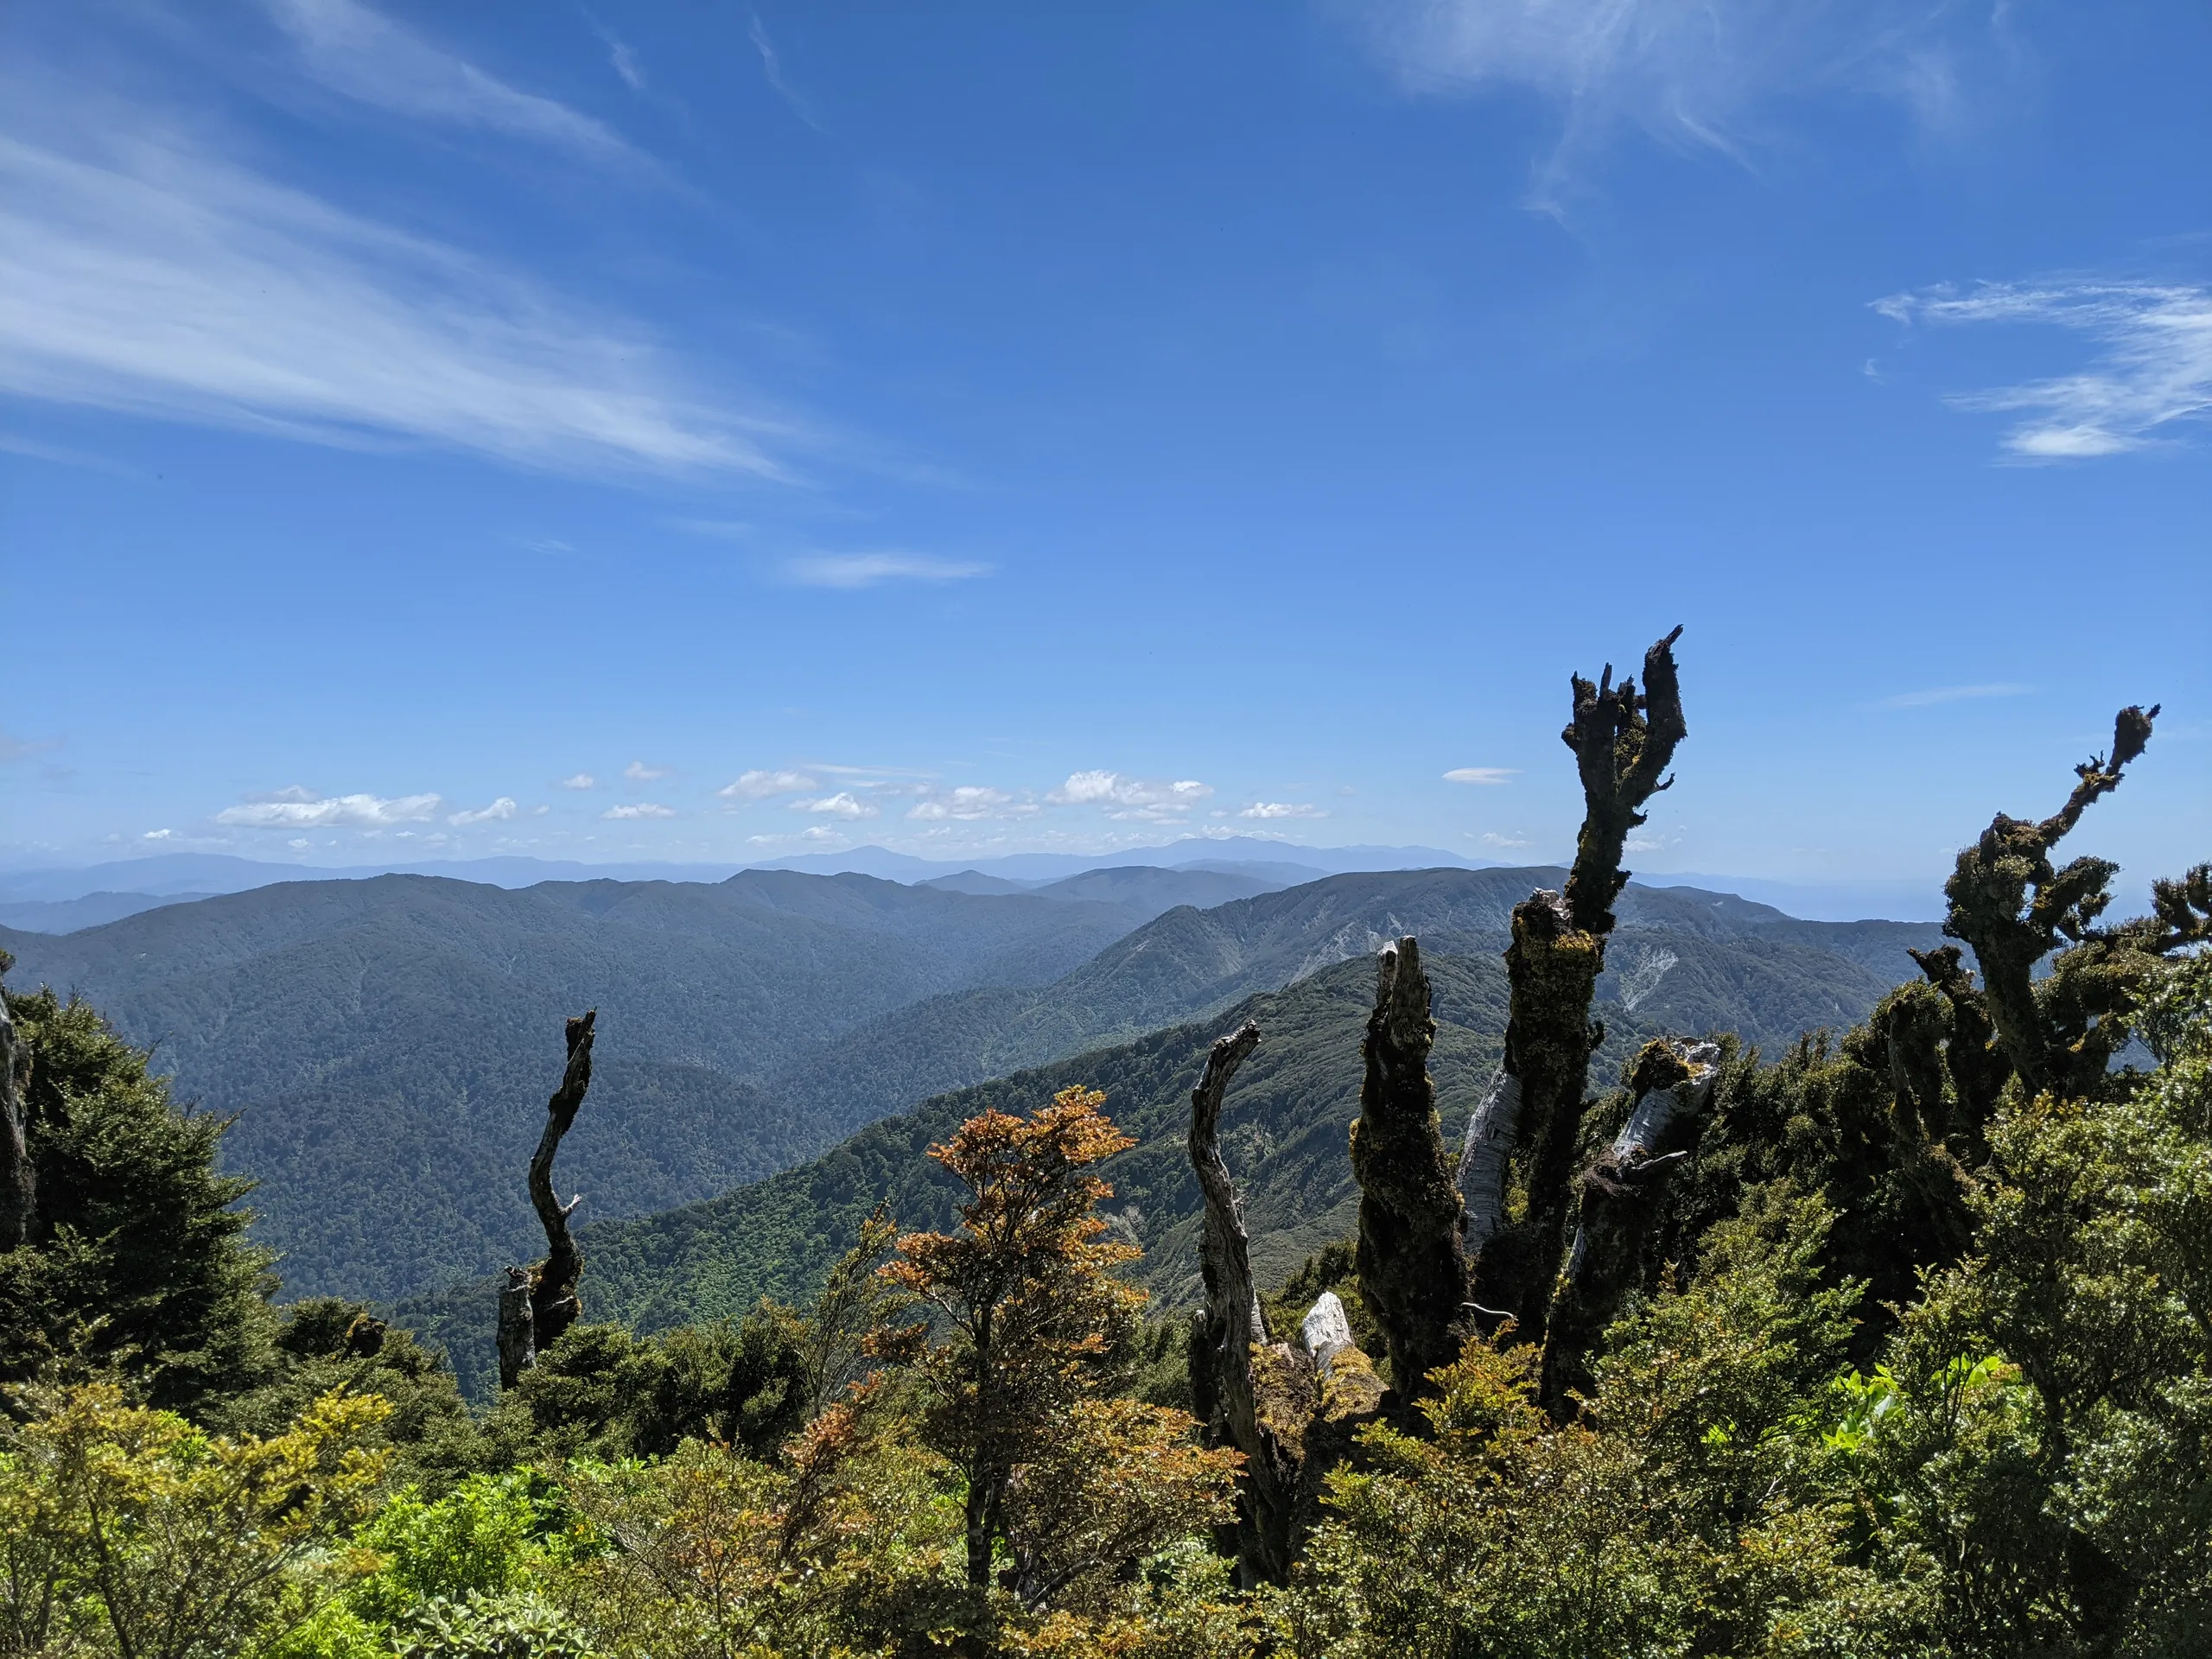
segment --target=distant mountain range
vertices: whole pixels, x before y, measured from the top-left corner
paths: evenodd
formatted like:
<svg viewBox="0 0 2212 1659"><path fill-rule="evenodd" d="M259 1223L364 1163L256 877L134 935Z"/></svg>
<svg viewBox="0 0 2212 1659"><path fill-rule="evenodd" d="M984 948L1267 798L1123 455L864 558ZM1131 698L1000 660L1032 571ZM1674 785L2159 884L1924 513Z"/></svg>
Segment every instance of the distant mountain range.
<svg viewBox="0 0 2212 1659"><path fill-rule="evenodd" d="M1513 902L1562 875L1556 868L1362 872L1289 886L1244 866L1180 870L1105 868L1029 891L976 893L859 876L752 871L718 883L552 881L519 891L419 875L288 883L155 909L66 936L0 931L18 963L10 983L80 989L207 1108L240 1114L226 1159L262 1179L260 1236L280 1249L289 1290L395 1297L529 1256L536 1244L519 1176L556 1073L562 1016L594 1005L601 1012L599 1081L564 1157L564 1183L586 1191L592 1219L640 1215L695 1201L803 1161L855 1130L938 1095L1194 1020L1310 978L1410 931L1436 952L1495 959ZM1936 939L1930 924L1804 922L1724 893L1630 886L1599 997L1607 1018L1690 1033L1725 1027L1772 1044L1815 1025L1848 1023L1911 968L1904 948Z"/></svg>

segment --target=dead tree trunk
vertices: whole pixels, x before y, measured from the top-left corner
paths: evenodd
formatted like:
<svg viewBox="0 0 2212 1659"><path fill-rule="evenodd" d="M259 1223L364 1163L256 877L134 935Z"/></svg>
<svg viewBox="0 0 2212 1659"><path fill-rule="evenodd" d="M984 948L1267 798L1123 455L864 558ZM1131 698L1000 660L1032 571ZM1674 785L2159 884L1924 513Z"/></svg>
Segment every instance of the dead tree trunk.
<svg viewBox="0 0 2212 1659"><path fill-rule="evenodd" d="M1507 963L1511 997L1502 1077L1489 1115L1478 1114L1462 1161L1482 1186L1471 1236L1472 1306L1479 1327L1490 1332L1511 1318L1523 1340L1541 1341L1564 1244L1567 1219L1576 1205L1573 1163L1586 1102L1587 1067L1604 1033L1588 1014L1615 918L1610 906L1629 878L1621 866L1628 833L1645 821L1643 806L1672 783L1665 771L1686 732L1672 648L1679 626L1646 652L1643 690L1630 678L1613 687L1610 664L1597 683L1573 676L1573 715L1561 738L1575 753L1586 807L1577 851L1563 893L1540 892L1515 908ZM1526 1193L1525 1211L1516 1220L1505 1217L1503 1195L1510 1185Z"/></svg>
<svg viewBox="0 0 2212 1659"><path fill-rule="evenodd" d="M1307 1313L1294 1344L1272 1340L1249 1266L1249 1243L1233 1183L1218 1145L1217 1126L1225 1091L1236 1071L1261 1040L1257 1027L1249 1024L1214 1045L1203 1080L1192 1094L1189 1151L1205 1203L1200 1267L1208 1301L1195 1323L1191 1354L1193 1407L1212 1443L1231 1445L1245 1455L1234 1535L1221 1541L1238 1556L1240 1581L1287 1583L1304 1533L1319 1516L1319 1477L1350 1449L1355 1427L1373 1416L1383 1393L1370 1359L1356 1345L1340 1300L1325 1292Z"/></svg>
<svg viewBox="0 0 2212 1659"><path fill-rule="evenodd" d="M1189 1153L1205 1200L1200 1267L1207 1300L1193 1340L1192 1402L1216 1439L1234 1446L1247 1459L1240 1480L1236 1553L1248 1577L1279 1582L1287 1580L1300 1467L1291 1447L1262 1421L1260 1365L1271 1340L1249 1265L1249 1243L1232 1181L1218 1144L1217 1124L1225 1093L1233 1075L1262 1040L1257 1025L1250 1023L1214 1043L1201 1084L1192 1091Z"/></svg>
<svg viewBox="0 0 2212 1659"><path fill-rule="evenodd" d="M1719 1069L1720 1050L1715 1043L1675 1044L1656 1041L1646 1046L1630 1078L1634 1101L1630 1116L1606 1154L1582 1173L1580 1182L1580 1218L1572 1249L1550 1311L1540 1383L1542 1402L1557 1415L1567 1414L1571 1393L1589 1385L1588 1357L1629 1292L1648 1277L1647 1253L1655 1219L1672 1173L1688 1156Z"/></svg>
<svg viewBox="0 0 2212 1659"><path fill-rule="evenodd" d="M528 1191L549 1243L546 1257L531 1268L509 1268L509 1286L501 1292L498 1336L503 1386L512 1387L537 1355L550 1349L580 1315L578 1287L583 1262L569 1228L569 1217L582 1200L580 1193L564 1205L555 1197L551 1170L561 1141L570 1128L589 1087L595 1017L594 1010L566 1021L567 1062L562 1083L549 1100L546 1124L528 1168Z"/></svg>
<svg viewBox="0 0 2212 1659"><path fill-rule="evenodd" d="M0 989L0 1251L12 1249L29 1241L35 1213L35 1181L28 1144L26 1103L30 1062L29 1051L16 1033L6 1004L4 989ZM6 952L0 952L0 975L14 964Z"/></svg>
<svg viewBox="0 0 2212 1659"><path fill-rule="evenodd" d="M1465 1333L1467 1290L1463 1242L1463 1205L1442 1136L1426 1062L1434 1037L1429 982L1421 966L1416 940L1409 936L1380 953L1376 998L1366 1035L1360 1116L1351 1131L1351 1164L1362 1190L1356 1262L1363 1299L1383 1327L1395 1389L1408 1402L1427 1390L1428 1372L1457 1358Z"/></svg>

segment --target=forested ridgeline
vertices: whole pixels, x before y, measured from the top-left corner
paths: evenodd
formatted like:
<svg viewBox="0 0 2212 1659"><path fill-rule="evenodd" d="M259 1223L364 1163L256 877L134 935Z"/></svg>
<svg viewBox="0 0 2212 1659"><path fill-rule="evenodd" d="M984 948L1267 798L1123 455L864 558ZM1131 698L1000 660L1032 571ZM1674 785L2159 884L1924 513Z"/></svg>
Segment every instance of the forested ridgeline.
<svg viewBox="0 0 2212 1659"><path fill-rule="evenodd" d="M754 871L724 883L556 882L516 892L421 875L284 884L156 911L66 937L0 933L19 960L15 983L80 991L203 1108L239 1116L221 1153L226 1167L257 1179L257 1239L278 1249L289 1291L396 1298L487 1274L530 1248L537 1226L509 1173L537 1129L524 1078L564 1011L601 1009L601 1075L569 1154L588 1174L590 1217L602 1221L670 1210L804 1162L866 1125L944 1093L1210 1015L1411 931L1442 949L1496 957L1516 899L1564 872L1441 870L1343 876L1231 900L1224 893L1265 884L1212 871L1095 871L1033 893L977 895L855 877ZM1801 923L1725 895L1635 887L1624 895L1622 938L1601 995L1675 1029L1730 1028L1770 1045L1816 1026L1859 1019L1937 931L1933 925Z"/></svg>
<svg viewBox="0 0 2212 1659"><path fill-rule="evenodd" d="M1090 1058L1130 1095L1126 1117L1071 1065L939 1102L896 1133L931 1172L855 1224L832 1213L804 1249L837 1254L812 1294L641 1337L603 1319L601 1234L572 1235L556 1161L591 1116L601 1010L539 1047L550 1099L536 1155L507 1173L541 1223L546 1252L500 1295L497 1402L470 1412L442 1361L362 1306L323 1298L281 1308L216 1154L221 1121L184 1112L86 1004L10 994L0 1075L0 1361L10 1383L0 1485L0 1652L180 1656L1283 1655L1335 1659L1625 1655L2190 1656L2212 1636L2212 868L2155 884L2152 916L2107 923L2108 862L2053 855L2146 746L2154 715L2131 709L2051 817L1997 819L1958 855L1943 944L1859 1023L1771 1052L1706 1029L1624 1033L1592 1018L1619 948L1623 848L1686 734L1669 638L1635 682L1578 681L1568 732L1588 810L1573 868L1514 906L1503 966L1408 937L1214 1020ZM1186 1290L1196 1262L1195 1313L1162 1317L1141 1282ZM1300 1080L1333 1046L1342 1076L1307 1101ZM1303 1198L1322 1244L1288 1274ZM1503 999L1503 1043L1475 1034Z"/></svg>

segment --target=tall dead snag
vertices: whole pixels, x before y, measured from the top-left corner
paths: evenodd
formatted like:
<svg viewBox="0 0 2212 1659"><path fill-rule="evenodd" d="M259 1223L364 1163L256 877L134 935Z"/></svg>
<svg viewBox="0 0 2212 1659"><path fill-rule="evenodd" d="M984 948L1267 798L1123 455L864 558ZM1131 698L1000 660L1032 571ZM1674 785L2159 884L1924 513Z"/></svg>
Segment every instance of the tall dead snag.
<svg viewBox="0 0 2212 1659"><path fill-rule="evenodd" d="M2059 812L2037 823L1999 813L1974 845L1961 850L1944 891L1950 905L1944 931L1973 947L1981 975L1989 1015L2005 1057L2029 1090L2083 1094L2094 1085L2125 1037L2124 1022L2101 1018L2116 1010L2068 1004L2067 986L2035 983L2035 965L2064 938L2075 946L2138 944L2124 937L2137 923L2107 932L2094 925L2111 899L2107 883L2119 867L2108 861L2086 856L2054 868L2050 850L2075 827L2088 807L2119 785L2123 769L2144 752L2159 709L2130 706L2118 713L2109 758L2095 754L2075 769L2078 782Z"/></svg>
<svg viewBox="0 0 2212 1659"><path fill-rule="evenodd" d="M1222 1542L1234 1548L1243 1583L1287 1582L1304 1533L1317 1517L1320 1477L1349 1450L1353 1429L1374 1414L1382 1392L1371 1362L1353 1340L1344 1306L1333 1294L1324 1293L1304 1319L1295 1342L1273 1341L1250 1270L1248 1240L1233 1183L1219 1146L1217 1127L1225 1092L1235 1072L1261 1040L1258 1027L1250 1023L1214 1044L1202 1082L1192 1093L1189 1150L1205 1203L1200 1265L1208 1301L1193 1325L1191 1357L1193 1408L1211 1444L1232 1446L1244 1455L1234 1536Z"/></svg>
<svg viewBox="0 0 2212 1659"><path fill-rule="evenodd" d="M498 1338L503 1386L512 1387L537 1354L550 1350L581 1313L578 1287L583 1262L569 1228L569 1217L582 1201L581 1193L563 1205L555 1195L551 1170L561 1141L571 1127L589 1087L595 1017L594 1010L566 1021L567 1062L562 1083L549 1100L547 1122L528 1169L528 1190L548 1241L548 1255L531 1269L508 1268L509 1284L500 1294Z"/></svg>
<svg viewBox="0 0 2212 1659"><path fill-rule="evenodd" d="M1367 1028L1360 1116L1351 1132L1351 1163L1362 1191L1356 1261L1362 1296L1383 1327L1395 1389L1407 1401L1426 1391L1428 1373L1456 1358L1464 1338L1467 1288L1463 1247L1463 1205L1442 1136L1427 1061L1434 1037L1429 981L1421 969L1416 940L1408 936L1380 953L1376 1003Z"/></svg>
<svg viewBox="0 0 2212 1659"><path fill-rule="evenodd" d="M1579 1178L1579 1225L1549 1314L1541 1380L1541 1398L1556 1414L1564 1412L1571 1391L1588 1386L1588 1357L1630 1290L1645 1281L1651 1264L1646 1259L1655 1217L1673 1170L1686 1160L1719 1069L1720 1050L1714 1043L1685 1044L1656 1040L1645 1045L1628 1080L1635 1101L1628 1121L1606 1152Z"/></svg>
<svg viewBox="0 0 2212 1659"><path fill-rule="evenodd" d="M1673 781L1664 773L1686 729L1672 645L1682 632L1679 626L1646 652L1643 690L1630 677L1613 686L1610 664L1597 683L1574 676L1573 718L1561 736L1576 758L1586 806L1575 858L1562 894L1541 891L1515 908L1507 963L1511 997L1502 1077L1471 1124L1462 1166L1478 1189L1468 1200L1472 1308L1481 1326L1491 1331L1510 1317L1523 1339L1541 1341L1564 1244L1567 1219L1577 1203L1573 1165L1585 1108L1588 1062L1604 1035L1588 1014L1615 918L1610 906L1629 878L1621 864L1628 834L1644 821L1643 805ZM1525 1210L1517 1219L1507 1216L1504 1194L1515 1185L1525 1195Z"/></svg>
<svg viewBox="0 0 2212 1659"><path fill-rule="evenodd" d="M1262 1420L1262 1368L1269 1365L1270 1337L1249 1265L1249 1240L1217 1131L1228 1084L1262 1039L1258 1027L1249 1023L1214 1043L1201 1084L1192 1091L1189 1153L1205 1201L1200 1262L1207 1302L1192 1334L1192 1371L1194 1414L1208 1426L1211 1439L1234 1446L1246 1459L1240 1479L1236 1553L1249 1575L1279 1582L1287 1576L1299 1467L1290 1446Z"/></svg>
<svg viewBox="0 0 2212 1659"><path fill-rule="evenodd" d="M28 1146L25 1102L29 1068L29 1049L16 1035L5 1001L4 988L0 988L0 1251L15 1249L29 1239L35 1211L35 1174ZM14 964L11 956L0 950L0 976Z"/></svg>

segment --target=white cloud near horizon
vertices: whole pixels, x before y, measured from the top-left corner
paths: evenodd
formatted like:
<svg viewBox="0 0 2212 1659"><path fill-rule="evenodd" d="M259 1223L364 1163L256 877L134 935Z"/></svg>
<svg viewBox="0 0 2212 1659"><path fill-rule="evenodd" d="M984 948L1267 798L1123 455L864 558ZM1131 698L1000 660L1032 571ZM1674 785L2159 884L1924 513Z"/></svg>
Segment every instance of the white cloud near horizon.
<svg viewBox="0 0 2212 1659"><path fill-rule="evenodd" d="M1961 95L1957 48L1941 31L1955 12L1941 0L1396 0L1354 5L1338 0L1337 10L1415 94L1459 95L1497 86L1523 86L1556 103L1564 112L1560 138L1535 179L1531 205L1555 212L1581 157L1618 128L1636 127L1664 142L1713 149L1738 159L1763 105L1840 87L1900 100L1929 123L1948 120Z"/></svg>
<svg viewBox="0 0 2212 1659"><path fill-rule="evenodd" d="M668 819L677 816L676 810L664 804L649 802L613 805L601 814L602 820Z"/></svg>
<svg viewBox="0 0 2212 1659"><path fill-rule="evenodd" d="M958 785L918 802L906 815L910 819L923 821L973 821L1033 816L1040 810L1035 803L1003 791L981 785Z"/></svg>
<svg viewBox="0 0 2212 1659"><path fill-rule="evenodd" d="M1900 322L1929 324L2030 323L2067 328L2085 335L2103 348L2095 361L2075 373L1947 398L1962 410L2027 414L2002 440L2005 449L2018 461L2041 462L2093 459L2152 447L2178 422L2203 418L2212 409L2212 286L2071 280L2036 284L1987 283L1963 293L1947 286L1893 296L1873 303L1873 309Z"/></svg>
<svg viewBox="0 0 2212 1659"><path fill-rule="evenodd" d="M531 283L454 249L370 221L238 167L171 135L103 130L77 154L52 147L45 118L38 144L0 134L0 388L28 397L353 448L413 442L476 453L523 466L600 471L725 472L784 478L755 436L790 430L773 421L715 408L684 390L664 356L637 330L559 302Z"/></svg>
<svg viewBox="0 0 2212 1659"><path fill-rule="evenodd" d="M1096 804L1107 809L1107 816L1116 819L1166 823L1181 821L1190 810L1215 792L1210 785L1195 779L1157 781L1131 778L1109 770L1096 769L1072 772L1061 787L1048 793L1047 801L1058 805Z"/></svg>
<svg viewBox="0 0 2212 1659"><path fill-rule="evenodd" d="M1492 786L1507 785L1518 772L1519 768L1484 767L1456 767L1442 774L1443 780L1465 785Z"/></svg>
<svg viewBox="0 0 2212 1659"><path fill-rule="evenodd" d="M746 772L715 792L720 798L749 803L780 794L818 788L818 782L815 778L797 771L753 769Z"/></svg>
<svg viewBox="0 0 2212 1659"><path fill-rule="evenodd" d="M880 816L880 810L872 802L863 801L846 790L820 798L796 800L789 804L790 810L829 816L850 820Z"/></svg>
<svg viewBox="0 0 2212 1659"><path fill-rule="evenodd" d="M486 130L545 144L602 164L640 165L645 158L604 124L554 100L514 88L359 0L264 0L267 12L293 44L303 70L324 86L357 101L407 117ZM617 73L632 80L618 54Z"/></svg>
<svg viewBox="0 0 2212 1659"><path fill-rule="evenodd" d="M1241 810L1236 815L1241 818L1263 820L1326 818L1329 815L1327 811L1313 804L1269 802L1255 802Z"/></svg>
<svg viewBox="0 0 2212 1659"><path fill-rule="evenodd" d="M849 555L808 555L788 559L783 567L785 578L795 585L848 590L872 588L888 582L907 581L938 582L970 579L989 575L991 568L988 564L899 553L874 553Z"/></svg>
<svg viewBox="0 0 2212 1659"><path fill-rule="evenodd" d="M1893 695L1884 699L1884 706L1893 709L1904 709L1929 706L1962 700L2006 697L2029 694L2033 688L2018 683L1993 683L1982 684L1930 688Z"/></svg>
<svg viewBox="0 0 2212 1659"><path fill-rule="evenodd" d="M459 827L490 822L512 819L518 811L518 803L512 798L500 797L481 809L462 810L448 815L447 821L449 825Z"/></svg>
<svg viewBox="0 0 2212 1659"><path fill-rule="evenodd" d="M296 785L265 797L224 809L213 816L216 823L238 827L290 830L330 827L378 829L399 824L429 821L437 816L444 804L439 794L427 793L396 798L379 798L365 792L321 798Z"/></svg>

